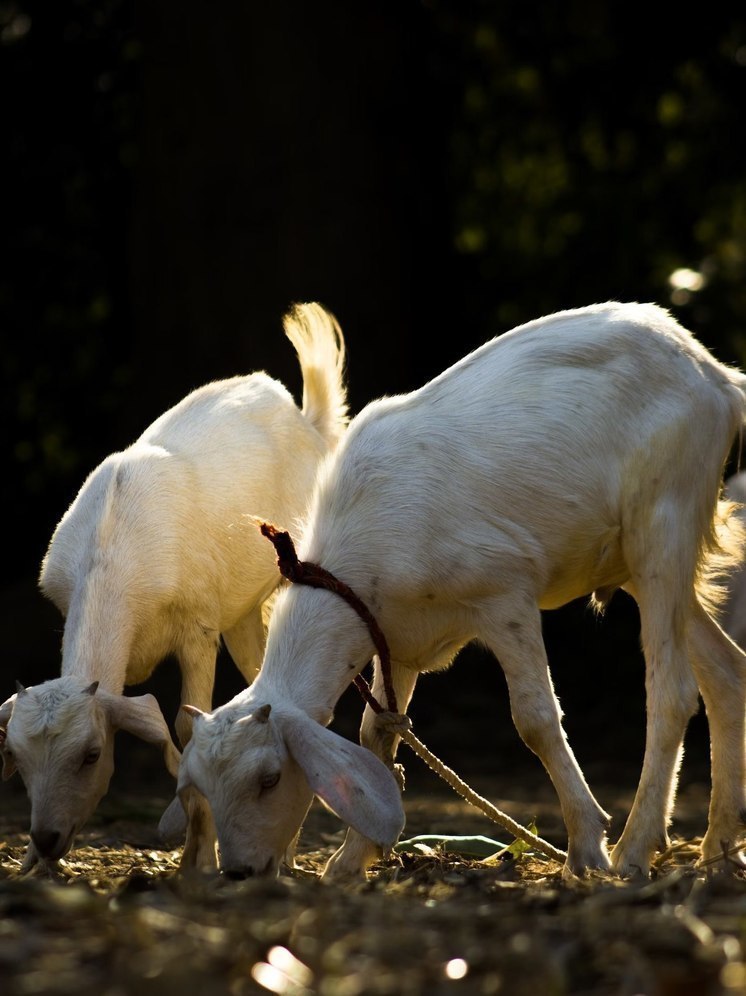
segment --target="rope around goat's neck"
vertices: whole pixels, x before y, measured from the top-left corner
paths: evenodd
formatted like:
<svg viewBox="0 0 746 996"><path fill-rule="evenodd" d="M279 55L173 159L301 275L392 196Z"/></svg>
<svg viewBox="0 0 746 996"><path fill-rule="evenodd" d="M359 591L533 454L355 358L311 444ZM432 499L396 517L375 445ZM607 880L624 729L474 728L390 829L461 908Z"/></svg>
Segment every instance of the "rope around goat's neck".
<svg viewBox="0 0 746 996"><path fill-rule="evenodd" d="M397 712L397 701L391 680L390 657L387 642L377 622L364 603L349 586L320 566L315 564L298 560L294 545L289 533L279 530L267 523L262 523L260 527L261 533L272 542L277 553L279 570L282 575L292 582L328 590L342 597L366 623L378 655L382 663L382 672L387 703L393 712ZM381 712L382 708L372 695L365 680L359 674L354 680L364 699L377 712Z"/></svg>
<svg viewBox="0 0 746 996"><path fill-rule="evenodd" d="M388 709L384 709L372 693L368 684L360 674L353 680L364 700L376 715L377 722L409 745L427 765L468 802L483 812L492 820L507 829L513 836L522 840L556 861L564 863L566 854L518 823L475 792L450 768L441 761L413 734L409 717L398 712L391 674L390 656L387 642L377 622L366 606L350 587L320 566L309 562L299 561L290 535L267 523L261 523L260 530L273 544L277 553L279 570L283 576L292 582L328 590L342 597L366 623L379 658Z"/></svg>

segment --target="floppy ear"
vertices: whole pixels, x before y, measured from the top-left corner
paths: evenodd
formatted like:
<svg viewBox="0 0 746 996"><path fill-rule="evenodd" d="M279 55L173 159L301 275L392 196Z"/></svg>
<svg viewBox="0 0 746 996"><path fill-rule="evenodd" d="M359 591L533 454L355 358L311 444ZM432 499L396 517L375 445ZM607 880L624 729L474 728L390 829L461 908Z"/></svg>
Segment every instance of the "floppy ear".
<svg viewBox="0 0 746 996"><path fill-rule="evenodd" d="M180 754L172 740L170 731L155 697L149 694L133 697L96 691L96 699L102 703L114 728L123 729L147 742L155 744L162 748L167 769L177 779L179 770Z"/></svg>
<svg viewBox="0 0 746 996"><path fill-rule="evenodd" d="M384 849L392 847L402 831L405 821L399 788L391 771L370 751L332 732L299 711L286 714L273 712L273 717L291 755L303 771L313 792L343 821Z"/></svg>
<svg viewBox="0 0 746 996"><path fill-rule="evenodd" d="M17 692L4 702L0 707L0 750L1 752L5 741L7 727L13 708ZM16 772L16 766L12 757L3 752L2 780L6 781Z"/></svg>

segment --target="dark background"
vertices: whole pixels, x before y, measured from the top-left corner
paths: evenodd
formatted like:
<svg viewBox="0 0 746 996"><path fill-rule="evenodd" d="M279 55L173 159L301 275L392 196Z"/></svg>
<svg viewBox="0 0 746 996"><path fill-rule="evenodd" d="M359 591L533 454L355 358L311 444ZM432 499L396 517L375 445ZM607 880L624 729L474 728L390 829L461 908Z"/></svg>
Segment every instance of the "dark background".
<svg viewBox="0 0 746 996"><path fill-rule="evenodd" d="M562 5L455 1L211 3L194 0L4 0L0 5L0 75L3 185L0 296L5 554L1 598L5 694L58 673L61 620L36 590L38 568L52 530L87 474L106 454L126 446L161 412L207 380L263 368L299 395L300 379L294 355L281 330L281 315L294 300L319 300L336 313L346 335L352 413L377 396L413 389L489 337L541 314L609 299L652 301L667 306L723 360L746 364L746 177L743 134L746 97L746 15L730 4L711 3L692 14L672 7L669 19L640 21L625 3L571 2ZM600 621L580 602L545 616L547 644L568 733L584 767L640 765L644 725L644 679L635 606L621 593ZM453 764L462 751L474 767L511 769L528 756L512 730L501 671L489 656L469 649L449 674L422 678L412 709L418 734ZM175 666L167 661L152 685L171 707L178 693ZM691 765L707 760L706 727L701 715L691 724ZM241 688L230 661L223 657L216 702ZM354 731L361 708L350 692L340 705L340 726ZM696 289L671 285L671 274L686 267L698 275Z"/></svg>

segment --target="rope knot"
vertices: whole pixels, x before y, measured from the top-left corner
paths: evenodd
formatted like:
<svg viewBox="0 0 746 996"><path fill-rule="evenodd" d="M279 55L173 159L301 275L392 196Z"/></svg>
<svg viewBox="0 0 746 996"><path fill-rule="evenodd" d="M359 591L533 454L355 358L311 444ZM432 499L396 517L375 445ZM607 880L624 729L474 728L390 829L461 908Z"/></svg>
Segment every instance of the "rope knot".
<svg viewBox="0 0 746 996"><path fill-rule="evenodd" d="M401 735L411 731L412 727L410 716L389 710L385 710L375 715L375 721L377 725L389 733Z"/></svg>
<svg viewBox="0 0 746 996"><path fill-rule="evenodd" d="M329 591L342 597L366 624L380 660L387 703L391 710L397 711L396 698L391 677L390 655L386 640L377 622L363 601L348 585L337 578L329 571L315 563L299 560L292 540L288 532L278 529L270 523L262 522L259 526L261 533L273 543L277 554L280 573L288 580ZM377 712L381 711L380 705L372 699L363 678L358 674L355 683L368 704Z"/></svg>

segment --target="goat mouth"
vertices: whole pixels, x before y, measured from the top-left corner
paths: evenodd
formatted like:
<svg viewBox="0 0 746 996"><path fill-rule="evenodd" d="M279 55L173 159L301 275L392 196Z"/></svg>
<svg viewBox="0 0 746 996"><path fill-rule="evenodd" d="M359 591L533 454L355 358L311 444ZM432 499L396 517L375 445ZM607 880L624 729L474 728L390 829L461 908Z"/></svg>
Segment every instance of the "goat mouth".
<svg viewBox="0 0 746 996"><path fill-rule="evenodd" d="M73 827L66 835L58 831L32 831L30 835L37 853L42 860L56 862L65 856L71 849L76 831Z"/></svg>

